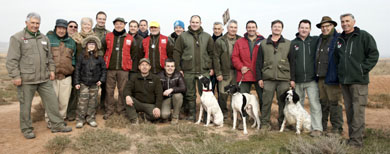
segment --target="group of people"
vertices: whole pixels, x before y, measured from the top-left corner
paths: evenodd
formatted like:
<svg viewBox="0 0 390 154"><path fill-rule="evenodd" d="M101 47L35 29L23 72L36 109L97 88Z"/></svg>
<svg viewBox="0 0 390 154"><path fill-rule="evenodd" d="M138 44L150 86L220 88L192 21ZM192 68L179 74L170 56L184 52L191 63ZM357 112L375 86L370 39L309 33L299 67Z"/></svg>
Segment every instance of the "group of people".
<svg viewBox="0 0 390 154"><path fill-rule="evenodd" d="M300 97L300 104L304 106L305 94L308 93L312 126L311 136L315 137L324 134L331 136L340 135L343 130L342 126L344 122L342 114L341 95L343 96L347 118L349 138L348 145L361 147L365 125L364 112L368 94L369 72L377 63L379 55L374 38L369 33L354 26L356 21L352 14L344 14L340 16L342 34L336 30L337 22L325 15L316 26L322 33L318 36L310 36L311 21L304 19L299 22L296 38L291 41L283 37L282 33L284 26L283 21L277 20L271 22L271 34L266 38L257 32L258 28L257 23L251 20L246 23L246 33L242 36L237 34L238 24L236 20L230 20L227 24L227 32L223 34L224 29L221 22L214 23L212 36L203 31L201 17L197 15L190 16L190 24L185 31L184 22L178 20L174 22L174 32L168 36L160 34L160 23L153 21L149 23L144 19L139 22L132 20L128 23L129 31L124 30L127 23L122 17L115 18L113 31L111 32L105 28L107 14L101 11L96 14L96 25L92 29L93 19L86 17L81 20L81 31L78 32L78 22L57 19L53 31L49 31L46 36L39 32L40 16L35 13L28 14L25 28L11 37L6 65L10 76L17 87L20 104L20 128L25 137L29 139L35 137L30 117L31 103L35 90L39 93L46 110L48 126L52 132L68 132L72 130L63 120L77 120L76 128L82 128L85 123L93 127L97 126L95 116L98 106L106 111L102 119L108 119L115 113L126 116L132 123L136 123L137 119L144 118L148 121L169 121L176 125L181 115L186 115L188 121L196 121L196 89L202 95L202 86L197 77L201 75L211 78L213 90L216 86L219 103L225 119L228 118L228 94L224 91L224 87L231 84L238 84L242 93L249 93L254 85L260 104L262 129L271 130L270 119L271 107L275 92L279 96L291 87L295 89ZM280 127L284 118L283 111L285 100L277 97L279 109L278 122ZM119 93L118 101L114 101L114 91L117 87ZM99 87L101 87L101 101L97 100ZM328 130L329 115L332 129Z"/></svg>

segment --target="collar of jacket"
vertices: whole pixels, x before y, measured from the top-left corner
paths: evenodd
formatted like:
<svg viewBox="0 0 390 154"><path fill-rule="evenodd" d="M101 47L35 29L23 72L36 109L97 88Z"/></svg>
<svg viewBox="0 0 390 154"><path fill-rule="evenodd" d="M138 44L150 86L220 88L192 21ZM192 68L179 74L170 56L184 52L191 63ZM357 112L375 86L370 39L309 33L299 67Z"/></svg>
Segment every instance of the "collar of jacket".
<svg viewBox="0 0 390 154"><path fill-rule="evenodd" d="M137 78L140 80L146 79L147 80L152 80L151 74L150 73L152 72L149 72L148 76L144 77L140 74L142 73L138 73L137 76Z"/></svg>
<svg viewBox="0 0 390 154"><path fill-rule="evenodd" d="M196 34L198 35L203 32L203 28L200 26L201 27L197 30L196 31L192 30L192 29L189 25L188 28L189 29L188 32L193 35Z"/></svg>
<svg viewBox="0 0 390 154"><path fill-rule="evenodd" d="M149 32L147 29L145 32L143 32L140 30L138 30L137 34L138 34L144 38L146 38L148 36Z"/></svg>
<svg viewBox="0 0 390 154"><path fill-rule="evenodd" d="M158 35L154 35L150 34L150 37L153 39L158 39L160 37L160 33L156 34Z"/></svg>
<svg viewBox="0 0 390 154"><path fill-rule="evenodd" d="M354 28L354 32L353 30L352 35L359 35L360 33L360 27L359 29L356 25ZM341 38L342 36L344 38L346 35L344 30L341 34Z"/></svg>
<svg viewBox="0 0 390 154"><path fill-rule="evenodd" d="M117 36L125 37L127 35L126 30L127 29L123 29L121 32L117 32L114 28L113 33L116 37Z"/></svg>
<svg viewBox="0 0 390 154"><path fill-rule="evenodd" d="M66 35L64 37L60 38L55 32L56 31L49 31L49 33L48 31L46 35L48 35L46 36L53 35L59 40L63 42L65 42L69 40L71 38L67 35L69 34L67 32Z"/></svg>
<svg viewBox="0 0 390 154"><path fill-rule="evenodd" d="M96 24L94 28L93 27L94 32L97 28L99 30L108 31L104 28L106 27L104 26L101 27Z"/></svg>
<svg viewBox="0 0 390 154"><path fill-rule="evenodd" d="M296 33L296 40L303 41L310 41L312 39L312 35L311 37L309 32L309 35L305 38L307 39L303 40L301 39L303 38L299 37L299 33L300 32Z"/></svg>
<svg viewBox="0 0 390 154"><path fill-rule="evenodd" d="M229 39L228 34L228 32L227 32L220 38L225 41L226 40L227 41ZM235 39L237 40L241 38L241 36L236 34L235 36L237 37Z"/></svg>
<svg viewBox="0 0 390 154"><path fill-rule="evenodd" d="M180 72L179 72L175 70L174 71L171 77L172 78L176 77L181 75ZM165 76L163 77L168 77L168 76L165 71L162 71L162 74Z"/></svg>
<svg viewBox="0 0 390 154"><path fill-rule="evenodd" d="M256 42L260 40L263 40L265 38L261 35L257 35ZM244 36L245 39L248 40L249 40L248 35L248 33L245 33Z"/></svg>
<svg viewBox="0 0 390 154"><path fill-rule="evenodd" d="M38 38L39 37L40 39L40 33L39 29L38 31L34 33L29 31L27 27L25 29L25 33L26 33L30 34L26 36L25 34L26 39L27 38ZM28 37L29 36L31 37Z"/></svg>
<svg viewBox="0 0 390 154"><path fill-rule="evenodd" d="M178 37L178 36L174 31L173 34L172 32L170 36L176 40ZM183 30L183 32L184 32L184 31Z"/></svg>
<svg viewBox="0 0 390 154"><path fill-rule="evenodd" d="M272 44L273 43L272 39L272 35L268 35L270 36L267 38L267 44ZM277 42L279 42L277 43L285 42L285 40L282 34L281 36Z"/></svg>

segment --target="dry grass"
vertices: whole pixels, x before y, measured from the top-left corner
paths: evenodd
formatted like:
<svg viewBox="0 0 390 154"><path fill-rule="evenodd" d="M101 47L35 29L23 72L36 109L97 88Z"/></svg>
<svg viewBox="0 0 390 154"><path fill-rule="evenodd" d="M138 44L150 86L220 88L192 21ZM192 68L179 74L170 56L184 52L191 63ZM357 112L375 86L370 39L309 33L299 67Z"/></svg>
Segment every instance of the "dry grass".
<svg viewBox="0 0 390 154"><path fill-rule="evenodd" d="M347 153L349 149L346 144L347 143L343 142L340 138L336 138L322 137L313 139L309 142L307 141L311 139L306 139L301 137L297 137L290 140L289 144L285 147L290 153L295 154L322 154L320 153L327 154L345 154Z"/></svg>
<svg viewBox="0 0 390 154"><path fill-rule="evenodd" d="M71 140L69 136L67 135L58 135L60 136L55 136L55 137L49 140L45 146L46 149L52 153L56 154L63 153L64 149L69 147L69 145L71 142Z"/></svg>
<svg viewBox="0 0 390 154"><path fill-rule="evenodd" d="M42 102L41 102L38 104L33 106L34 112L31 113L32 121L33 123L36 122L45 120L45 110Z"/></svg>
<svg viewBox="0 0 390 154"><path fill-rule="evenodd" d="M110 116L110 118L106 120L104 125L106 126L104 127L115 128L125 128L129 126L130 124L129 120L126 117L118 115L115 114L115 115Z"/></svg>

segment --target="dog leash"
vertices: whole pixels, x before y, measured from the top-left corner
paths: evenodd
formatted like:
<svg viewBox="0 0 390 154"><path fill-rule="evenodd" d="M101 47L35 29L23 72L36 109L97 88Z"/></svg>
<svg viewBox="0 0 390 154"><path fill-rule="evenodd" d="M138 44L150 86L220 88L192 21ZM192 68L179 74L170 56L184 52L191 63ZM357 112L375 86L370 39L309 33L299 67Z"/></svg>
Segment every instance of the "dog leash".
<svg viewBox="0 0 390 154"><path fill-rule="evenodd" d="M243 73L245 74L242 74L242 76L238 84L238 86L240 86L244 77L244 75L247 73ZM249 69L247 72L250 71L253 71ZM252 73L253 73L254 72L252 72Z"/></svg>

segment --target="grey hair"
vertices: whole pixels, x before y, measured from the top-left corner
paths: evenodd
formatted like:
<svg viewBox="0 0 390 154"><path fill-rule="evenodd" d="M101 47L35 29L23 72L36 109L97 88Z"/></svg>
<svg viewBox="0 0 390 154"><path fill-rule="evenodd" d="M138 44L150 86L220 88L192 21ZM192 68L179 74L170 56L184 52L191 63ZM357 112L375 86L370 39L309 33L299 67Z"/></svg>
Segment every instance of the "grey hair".
<svg viewBox="0 0 390 154"><path fill-rule="evenodd" d="M222 25L222 23L220 22L214 22L213 26L214 25Z"/></svg>
<svg viewBox="0 0 390 154"><path fill-rule="evenodd" d="M89 21L93 27L93 19L89 17L83 17L81 20L80 24L82 25L82 24L86 22L84 21Z"/></svg>
<svg viewBox="0 0 390 154"><path fill-rule="evenodd" d="M41 17L38 13L32 12L28 14L26 18L26 22L30 21L32 18L35 18L39 20L40 21L41 21Z"/></svg>
<svg viewBox="0 0 390 154"><path fill-rule="evenodd" d="M353 16L351 13L346 13L341 15L340 14L340 19L344 17L349 16L354 20L355 20L354 14Z"/></svg>
<svg viewBox="0 0 390 154"><path fill-rule="evenodd" d="M237 25L237 21L233 19L228 22L228 26L231 26L229 25L233 23Z"/></svg>

